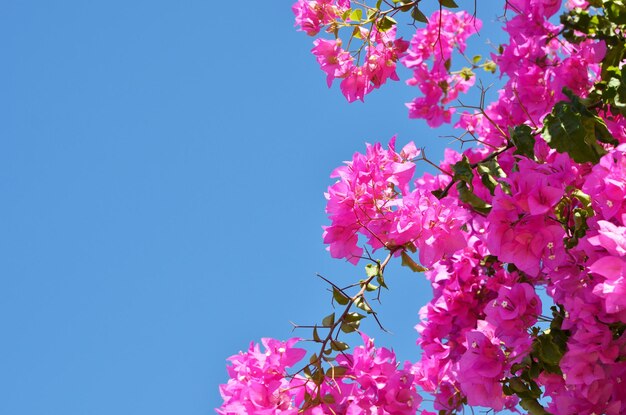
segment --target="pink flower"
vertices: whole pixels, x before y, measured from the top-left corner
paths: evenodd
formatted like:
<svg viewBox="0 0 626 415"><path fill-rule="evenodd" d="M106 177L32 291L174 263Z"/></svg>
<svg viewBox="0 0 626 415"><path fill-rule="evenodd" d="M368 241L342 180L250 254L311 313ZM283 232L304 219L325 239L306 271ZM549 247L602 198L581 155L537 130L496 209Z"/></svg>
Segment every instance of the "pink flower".
<svg viewBox="0 0 626 415"><path fill-rule="evenodd" d="M389 245L402 245L410 242L419 235L422 224L420 219L406 221L402 216L402 211L414 216L414 212L404 210L403 196L410 200L409 184L413 177L415 165L411 160L419 153L414 144L410 143L399 154L395 150L395 138L390 141L388 149L384 149L380 144L367 145L366 154L355 153L352 160L345 165L336 169L331 176L339 179L334 185L330 186L326 195L328 201L326 210L332 222L330 226L324 228L324 242L329 244L332 257L345 258L356 264L363 250L358 245L358 234L364 235L374 250Z"/></svg>
<svg viewBox="0 0 626 415"><path fill-rule="evenodd" d="M566 5L567 8L571 10L571 9L578 8L586 9L589 5L588 1L586 0L567 0Z"/></svg>
<svg viewBox="0 0 626 415"><path fill-rule="evenodd" d="M603 220L597 221L598 231L597 229L598 234L594 236L589 237L588 240L591 245L604 248L609 254L621 257L626 256L626 227L622 226L617 226L610 222Z"/></svg>
<svg viewBox="0 0 626 415"><path fill-rule="evenodd" d="M346 10L349 8L350 2L345 0L338 1L332 0L299 0L292 6L292 10L295 15L295 26L299 26L299 30L304 31L310 36L314 36L320 31L321 27L332 22L342 14Z"/></svg>
<svg viewBox="0 0 626 415"><path fill-rule="evenodd" d="M532 340L528 333L528 329L537 322L537 317L541 314L542 308L541 301L534 289L529 283L517 283L511 287L502 285L498 293L498 297L487 304L484 311L486 315L486 321L496 328L495 332L500 339L504 341L508 349L512 351L509 359L516 357L522 357L528 353Z"/></svg>
<svg viewBox="0 0 626 415"><path fill-rule="evenodd" d="M317 60L321 68L327 75L327 83L330 88L334 79L344 77L353 67L352 61L353 60L349 53L341 48L341 40L339 39L334 40L316 39L314 42L313 54L316 55Z"/></svg>
<svg viewBox="0 0 626 415"><path fill-rule="evenodd" d="M371 81L366 72L360 67L354 67L341 82L340 87L343 94L350 103L358 100L364 101L364 96L372 90Z"/></svg>
<svg viewBox="0 0 626 415"><path fill-rule="evenodd" d="M227 367L230 378L226 384L220 385L220 392L224 401L223 405L215 411L222 415L256 414L261 415L269 414L294 415L298 414L298 409L293 402L295 395L287 380L285 368L292 366L302 359L306 352L304 349L294 348L292 346L300 340L295 338L283 342L272 339L263 339L262 342L266 349L265 352L261 352L258 344L251 344L248 352L232 356L228 360L232 361L232 366Z"/></svg>
<svg viewBox="0 0 626 415"><path fill-rule="evenodd" d="M494 328L484 321L479 321L477 329L467 333L467 350L459 362L459 371L457 375L462 391L467 397L468 404L488 407L498 411L503 409L505 397L502 390L502 386L499 381L504 377L504 371L506 367L504 355L500 347L498 338L494 336Z"/></svg>
<svg viewBox="0 0 626 415"><path fill-rule="evenodd" d="M605 277L604 282L597 284L592 292L605 300L605 309L607 313L617 313L626 309L626 263L623 259L612 256L606 256L599 259L589 266L589 271L599 275Z"/></svg>
<svg viewBox="0 0 626 415"><path fill-rule="evenodd" d="M413 77L406 82L410 85L417 85L425 96L416 98L410 103L406 104L409 109L409 118L425 118L429 126L434 127L450 122L454 109L443 106L453 101L458 97L459 92L466 92L474 81L473 77L466 79L459 75L453 75L449 73L449 66L451 57L454 50L464 51L467 38L476 32L481 26L480 20L474 18L465 12L452 13L446 10L434 13L429 19L429 23L425 29L418 29L412 39L406 54L401 60L406 67L413 70ZM432 57L432 68L428 67L428 62Z"/></svg>
<svg viewBox="0 0 626 415"><path fill-rule="evenodd" d="M540 15L542 17L549 17L556 13L561 8L561 0L507 0L507 5L517 12L523 14L527 14L531 13Z"/></svg>

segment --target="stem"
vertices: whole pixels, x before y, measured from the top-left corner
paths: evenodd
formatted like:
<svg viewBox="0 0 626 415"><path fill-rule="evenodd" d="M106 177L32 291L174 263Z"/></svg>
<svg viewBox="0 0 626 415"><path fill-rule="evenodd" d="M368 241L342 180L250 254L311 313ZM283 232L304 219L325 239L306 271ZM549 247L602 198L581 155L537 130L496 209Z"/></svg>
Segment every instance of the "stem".
<svg viewBox="0 0 626 415"><path fill-rule="evenodd" d="M482 160L478 162L470 164L470 168L475 168L479 165L483 163L487 162L495 158L501 154L514 147L514 144L509 143L504 147L499 150L492 153L487 156ZM443 189L440 199L446 196L451 188L457 181L454 177L451 182Z"/></svg>
<svg viewBox="0 0 626 415"><path fill-rule="evenodd" d="M369 313L373 315L379 326L385 331L378 318L365 299L365 293L369 284L379 275L383 275L386 267L396 251L401 248L392 248L389 252L385 259L379 263L379 268L378 273L369 277L360 283L361 287L357 294L351 297L346 294L341 288L324 277L318 274L318 276L338 290L350 300L339 317L335 319L334 323L329 326L307 326L310 327L323 327L329 329L328 333L325 338L321 341L321 347L316 360L310 363L319 371L323 373L322 363L325 352L328 348L330 342L332 351L332 342L336 342L339 334L338 327L341 327L346 317L354 305L361 301L368 305L370 309ZM316 390L319 399L321 390L318 384ZM306 326L297 326L301 328Z"/></svg>

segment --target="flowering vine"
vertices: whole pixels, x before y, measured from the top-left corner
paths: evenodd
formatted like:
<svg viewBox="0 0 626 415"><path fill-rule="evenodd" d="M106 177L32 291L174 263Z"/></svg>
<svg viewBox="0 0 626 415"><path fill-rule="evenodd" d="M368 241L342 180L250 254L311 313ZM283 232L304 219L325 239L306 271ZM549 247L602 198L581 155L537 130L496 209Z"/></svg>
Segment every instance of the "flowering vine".
<svg viewBox="0 0 626 415"><path fill-rule="evenodd" d="M397 81L396 64L404 65L413 73L406 83L421 94L408 104L410 118L423 118L431 128L450 122L475 144L461 153L448 148L441 163L433 163L412 141L397 151L395 136L387 145L371 144L331 174L336 181L326 192L329 225L324 227L323 238L332 256L356 264L367 260L363 279L343 288L325 278L340 309L311 326L313 342L319 347L303 365L305 350L294 347L300 340L264 340L265 353L255 344L247 352L231 357L230 380L221 389L224 402L219 414L433 414L420 406L424 394L430 395L439 415L458 413L465 405L536 414L626 414L626 106L626 81L622 72L626 49L626 4L619 0L568 0L564 7L559 0L507 0L504 30L510 38L487 60L465 57L468 37L478 32L482 23L468 12L451 12L458 5L453 0L439 0L439 9L427 18L416 1L376 2L375 6L348 0L299 0L293 7L297 28L314 37L325 31L333 38L315 38L312 51L331 85L336 78L347 101L360 100L390 79ZM372 339L361 333L363 345L353 349L340 337L359 330L361 320L369 316L379 321L370 297L387 288L384 268L396 257L414 272L423 272L432 287L433 299L421 308L417 328L421 359L400 364L391 350L375 347ZM478 68L499 73L505 82L494 102L477 106L463 105L462 96L476 82ZM417 27L409 43L399 37L396 18L406 12ZM417 162L437 166L437 173L415 177ZM466 58L470 65L457 71L451 62ZM538 291L544 290L549 304L542 304ZM385 252L384 261L372 258L376 252ZM562 10L559 24L552 18Z"/></svg>

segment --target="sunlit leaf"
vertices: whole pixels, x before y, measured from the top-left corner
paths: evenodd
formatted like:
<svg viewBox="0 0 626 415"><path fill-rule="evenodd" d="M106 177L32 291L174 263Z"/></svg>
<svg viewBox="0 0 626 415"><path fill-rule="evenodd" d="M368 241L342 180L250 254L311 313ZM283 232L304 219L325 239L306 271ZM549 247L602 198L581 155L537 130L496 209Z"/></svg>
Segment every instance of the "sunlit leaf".
<svg viewBox="0 0 626 415"><path fill-rule="evenodd" d="M350 299L338 289L335 287L333 287L333 298L338 304L342 305L346 305L349 303Z"/></svg>
<svg viewBox="0 0 626 415"><path fill-rule="evenodd" d="M331 313L322 320L322 323L324 327L332 327L335 321L335 313Z"/></svg>
<svg viewBox="0 0 626 415"><path fill-rule="evenodd" d="M404 250L401 255L402 259L401 265L410 268L412 271L417 272L424 272L428 269L424 267L415 262Z"/></svg>

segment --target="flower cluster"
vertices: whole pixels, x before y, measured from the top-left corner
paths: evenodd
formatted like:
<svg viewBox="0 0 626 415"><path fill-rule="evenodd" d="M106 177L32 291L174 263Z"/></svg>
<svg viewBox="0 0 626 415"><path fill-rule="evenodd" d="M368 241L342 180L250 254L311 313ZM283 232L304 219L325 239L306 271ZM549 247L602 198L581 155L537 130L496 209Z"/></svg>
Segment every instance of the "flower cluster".
<svg viewBox="0 0 626 415"><path fill-rule="evenodd" d="M310 36L314 36L318 34L321 28L333 22L343 14L347 10L350 8L350 0L298 0L292 7L295 17L296 25L300 30L305 32Z"/></svg>
<svg viewBox="0 0 626 415"><path fill-rule="evenodd" d="M294 415L300 413L307 415L353 415L415 415L422 399L416 390L410 362L406 362L403 367L399 367L394 353L386 348L376 348L372 339L363 334L364 345L355 348L353 354L344 354L337 358L337 375L318 385L307 378L298 375L288 376L285 367L291 367L304 357L305 350L292 347L299 339L293 339L283 342L272 339L262 339L266 352L261 352L259 346L252 344L247 352L232 356L229 360L234 364L228 368L230 378L227 384L221 385L220 390L225 403L216 411L221 415ZM319 405L300 411L306 394L323 397Z"/></svg>
<svg viewBox="0 0 626 415"><path fill-rule="evenodd" d="M368 145L366 154L357 154L334 174L340 180L329 188L327 211L332 224L323 233L332 255L356 263L363 250L358 244L360 234L371 248L419 250L421 263L431 268L425 273L433 285L433 299L420 312L421 321L417 327L422 356L413 368L418 386L435 397L435 409L454 412L465 403L499 410L516 407L520 399L503 388L511 377L517 379L530 369L545 346L558 348L558 372L546 363L541 376L531 379L551 400L547 409L554 414L626 412L622 380L624 372L626 309L626 144L608 150L597 165L574 162L567 153L559 153L542 140L536 128L559 100L568 99L562 92L564 87L584 98L599 75L605 44L588 39L575 44L556 38L560 28L547 21L561 6L557 1L509 1L515 15L505 24L511 40L494 59L508 80L495 102L477 114L464 113L456 126L471 131L482 145L459 154L448 149L440 166L442 174L414 179L412 142L398 154L392 141L386 150L380 144ZM403 62L413 70L425 96L428 82L437 87L453 84L439 76L449 76L445 67L429 69L424 62L432 52L428 39L434 28L419 29ZM453 47L464 47L468 17L443 11L437 18L451 37L442 36L441 60L449 60ZM542 312L542 304L535 290L542 288L565 310L563 325L545 333L540 343L533 328ZM491 188L484 175L459 176L455 169L465 159L468 166L488 166L488 159L494 159ZM525 154L517 152L510 134L520 125L525 127L534 144ZM435 100L423 106L432 112L424 116L432 126L450 118ZM624 142L624 119L612 113L605 121L616 140ZM471 195L485 204L487 211L478 211L458 187L448 186L452 180L462 181ZM447 197L436 199L432 193L448 187ZM442 89L432 96L442 97ZM564 348L555 344L566 340Z"/></svg>
<svg viewBox="0 0 626 415"><path fill-rule="evenodd" d="M435 409L445 414L458 413L464 405L516 411L519 405L531 413L626 415L626 122L624 104L624 25L614 16L626 14L623 3L568 0L566 7L573 10L573 29L554 24L552 18L561 8L561 0L507 0L505 30L510 40L490 57L506 81L493 104L460 115L454 126L475 138L476 146L461 153L447 149L436 173L416 177L416 163L425 158L412 141L397 152L394 137L387 146L371 144L330 175L337 180L326 192L329 225L324 227L323 239L332 256L357 264L366 251L388 250L388 260L399 255L412 270L424 270L434 297L419 310L418 344L422 352L418 361L399 366L392 351L377 347L364 335L364 345L336 356L331 374L324 377L289 375L285 371L303 357L304 351L293 347L296 341L263 340L267 351L261 353L258 346L231 358L230 381L220 389L224 398L221 414L415 414L421 401L418 390L432 395ZM313 51L330 84L340 78L342 91L349 101L357 100L389 79L397 79L395 64L399 60L414 73L408 84L417 86L423 95L408 104L411 118L423 118L432 127L451 121L454 110L449 104L474 83L473 71L450 72L452 55L464 53L468 37L480 29L480 22L465 12L453 13L442 8L429 18L425 28L417 29L410 44L396 38L396 27L373 24L369 30L359 25L360 14L352 11L350 1L330 0L299 1L293 8L299 28L314 36L323 28L351 27L365 43L363 65L358 65L339 39L315 39ZM340 304L354 305L370 313L369 305L356 302L374 276L360 283L361 294L350 298L333 285L334 298ZM417 2L394 2L394 10L419 12ZM377 5L364 21L372 24L381 13ZM608 3L611 8L605 16L589 18ZM584 24L600 24L605 19L609 24L585 30ZM410 255L418 251L420 267ZM542 307L550 303L551 317Z"/></svg>
<svg viewBox="0 0 626 415"><path fill-rule="evenodd" d="M401 60L404 65L413 71L413 77L407 81L408 85L417 86L423 95L415 99L407 105L409 109L409 117L425 119L430 127L435 127L450 122L454 109L446 106L457 99L459 93L465 93L474 84L475 80L473 73L467 71L460 71L456 73L450 73L451 60L454 51L464 52L468 37L477 32L482 25L481 21L464 11L453 13L446 10L432 14L425 28L416 30L406 54Z"/></svg>
<svg viewBox="0 0 626 415"><path fill-rule="evenodd" d="M396 28L382 29L373 24L371 30L359 25L353 32L351 40L355 40L355 33L358 38L363 40L363 45L354 55L344 49L342 39L336 36L333 40L321 38L315 39L312 51L316 58L321 68L327 75L327 83L330 88L335 79L341 79L340 88L343 94L349 102L359 100L363 101L365 95L385 84L388 79L399 80L396 70L396 64L408 47L408 42L396 37ZM316 0L310 1L300 0L293 7L297 26L311 36L317 35L321 28L326 25L330 25L329 31L338 30L340 20L345 27L353 28L349 17L341 18L350 8L350 1L322 0ZM357 58L364 55L362 62Z"/></svg>
<svg viewBox="0 0 626 415"><path fill-rule="evenodd" d="M261 341L266 351L261 351L258 344L251 344L248 352L232 356L228 359L233 363L228 368L229 382L220 386L220 392L224 401L223 405L216 410L220 415L259 414L271 414L294 415L298 414L299 410L293 403L293 393L286 375L286 367L291 367L302 359L306 353L305 349L293 348L298 339L294 338L284 342L266 338Z"/></svg>
<svg viewBox="0 0 626 415"><path fill-rule="evenodd" d="M382 85L389 79L395 80L399 79L396 73L396 63L399 58L408 47L407 43L401 39L395 39L396 30L394 29L384 32L374 29L371 34L363 28L361 37L369 37L371 43L365 47L365 58L363 64L358 65L352 55L342 48L342 43L341 39L330 40L319 38L314 41L313 53L316 57L321 68L327 75L327 81L329 88L335 79L341 79L340 89L348 101L363 100L364 96Z"/></svg>
<svg viewBox="0 0 626 415"><path fill-rule="evenodd" d="M590 39L574 45L557 36L562 28L551 23L549 18L560 9L560 1L545 0L541 1L516 0L507 2L507 6L516 14L505 23L504 29L509 35L509 43L501 46L502 52L498 54L492 54L492 58L497 64L502 76L508 77L505 87L500 90L498 99L482 111L462 114L456 126L481 137L485 144L497 146L504 145L508 137L508 129L525 124L533 127L541 124L544 117L554 106L556 102L564 98L563 91L564 86L584 98L600 74L600 63L605 54L606 48L603 42L595 42Z"/></svg>
<svg viewBox="0 0 626 415"><path fill-rule="evenodd" d="M398 154L395 150L395 139L391 139L387 150L379 144L367 146L366 154L355 153L352 160L334 171L331 177L340 178L326 193L328 201L326 210L332 223L324 229L323 241L328 244L332 256L336 258L346 258L353 263L357 263L364 249L358 245L359 233L374 250L385 247L389 249L400 247L416 248L420 250L420 258L423 263L429 265L443 256L463 247L465 243L460 229L467 215L466 210L451 200L438 200L426 186L414 188L410 185L415 169L415 159L420 152L413 143L407 144Z"/></svg>

